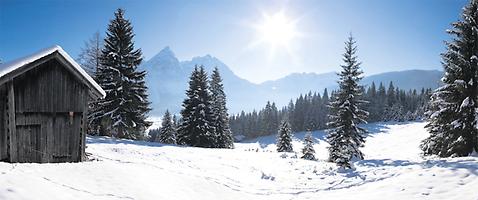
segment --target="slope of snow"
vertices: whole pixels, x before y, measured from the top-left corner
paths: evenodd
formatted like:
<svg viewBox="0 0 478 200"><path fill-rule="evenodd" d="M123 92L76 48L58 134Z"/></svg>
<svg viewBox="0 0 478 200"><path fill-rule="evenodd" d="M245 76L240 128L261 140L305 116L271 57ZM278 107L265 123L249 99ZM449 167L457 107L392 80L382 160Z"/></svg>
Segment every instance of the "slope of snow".
<svg viewBox="0 0 478 200"><path fill-rule="evenodd" d="M327 162L327 143L323 141L324 131L314 132L316 150L319 161L308 161L296 158L301 153L276 154L273 135L244 143L236 143L236 149L210 149L170 146L153 143L95 137L88 138L87 152L92 153L94 161L81 163L47 164L16 164L0 163L0 199L234 199L395 199L478 199L478 157L472 157L441 159L429 158L425 160L420 157L419 142L427 136L423 123L415 122L396 124L370 124L365 126L371 132L363 149L367 160L355 162L355 170L338 171L335 165ZM297 140L303 138L304 133L295 134L294 149L298 153L303 145Z"/></svg>

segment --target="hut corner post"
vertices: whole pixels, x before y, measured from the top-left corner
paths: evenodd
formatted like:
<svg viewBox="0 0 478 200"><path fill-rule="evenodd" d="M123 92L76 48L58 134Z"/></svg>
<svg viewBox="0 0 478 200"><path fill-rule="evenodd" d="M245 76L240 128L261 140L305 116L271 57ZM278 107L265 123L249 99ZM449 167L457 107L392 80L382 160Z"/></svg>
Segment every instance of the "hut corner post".
<svg viewBox="0 0 478 200"><path fill-rule="evenodd" d="M18 162L18 157L17 152L18 149L16 139L16 132L15 111L15 102L14 87L13 80L7 84L8 90L8 101L8 129L9 147L8 149L10 162Z"/></svg>

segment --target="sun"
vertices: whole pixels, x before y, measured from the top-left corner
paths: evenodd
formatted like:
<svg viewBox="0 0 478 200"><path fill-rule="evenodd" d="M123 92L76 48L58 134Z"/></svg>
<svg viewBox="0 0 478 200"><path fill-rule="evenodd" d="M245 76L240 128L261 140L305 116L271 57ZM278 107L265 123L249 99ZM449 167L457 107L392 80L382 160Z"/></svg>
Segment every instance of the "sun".
<svg viewBox="0 0 478 200"><path fill-rule="evenodd" d="M297 36L297 33L294 21L287 18L283 12L281 12L271 15L264 14L263 23L258 26L258 30L262 41L266 42L274 46L287 46L291 40Z"/></svg>
<svg viewBox="0 0 478 200"><path fill-rule="evenodd" d="M248 49L255 48L260 46L269 50L269 59L273 59L277 53L282 54L284 53L292 57L296 57L294 50L297 46L298 42L297 39L303 36L297 29L297 24L300 18L291 18L285 14L284 10L271 14L264 13L263 11L262 18L255 22L257 23L250 24L254 29L256 33L256 36L246 48Z"/></svg>

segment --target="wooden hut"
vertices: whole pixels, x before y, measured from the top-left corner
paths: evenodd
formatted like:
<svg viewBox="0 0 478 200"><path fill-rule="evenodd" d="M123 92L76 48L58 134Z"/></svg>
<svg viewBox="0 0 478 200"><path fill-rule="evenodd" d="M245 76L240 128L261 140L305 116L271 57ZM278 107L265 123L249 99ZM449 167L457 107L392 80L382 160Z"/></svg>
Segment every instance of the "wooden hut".
<svg viewBox="0 0 478 200"><path fill-rule="evenodd" d="M85 159L85 145L87 118L87 101L105 97L105 93L99 85L59 46L54 46L31 55L8 63L0 65L0 160L10 162L33 162L37 163L56 162L78 162Z"/></svg>

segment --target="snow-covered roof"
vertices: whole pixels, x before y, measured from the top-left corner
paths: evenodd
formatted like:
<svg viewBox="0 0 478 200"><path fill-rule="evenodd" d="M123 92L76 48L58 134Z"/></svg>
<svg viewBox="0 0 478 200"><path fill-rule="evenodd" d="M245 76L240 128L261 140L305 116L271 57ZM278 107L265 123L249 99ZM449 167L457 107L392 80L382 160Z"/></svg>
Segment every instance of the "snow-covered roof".
<svg viewBox="0 0 478 200"><path fill-rule="evenodd" d="M91 84L92 89L96 89L103 99L106 95L105 91L94 81L92 77L88 75L84 69L77 64L59 45L55 45L51 47L41 50L34 54L17 59L10 62L6 63L0 65L0 79L5 76L29 64L46 56L50 55L55 52L57 52L68 62L73 66L74 70L78 72L81 76Z"/></svg>

